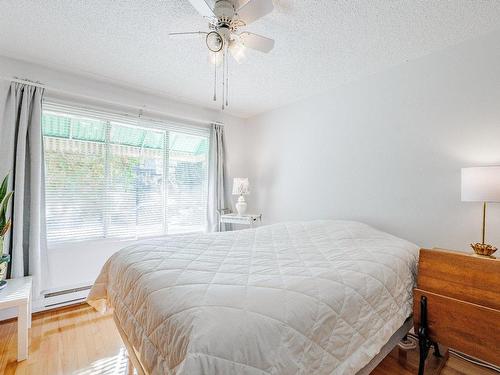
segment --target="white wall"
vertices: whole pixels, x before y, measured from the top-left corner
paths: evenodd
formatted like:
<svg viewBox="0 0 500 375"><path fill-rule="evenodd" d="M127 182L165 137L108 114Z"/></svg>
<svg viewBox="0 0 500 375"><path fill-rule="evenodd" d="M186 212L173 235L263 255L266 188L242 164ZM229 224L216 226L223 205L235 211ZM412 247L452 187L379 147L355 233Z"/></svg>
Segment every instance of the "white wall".
<svg viewBox="0 0 500 375"><path fill-rule="evenodd" d="M352 219L362 221L422 245L468 250L468 243L480 241L481 204L460 202L460 167L500 163L500 31L405 64L338 89L250 119L245 142L254 158L247 166L253 189L250 201L252 211L262 211L267 223L288 220L326 218ZM489 241L500 247L500 204L491 206L488 216Z"/></svg>

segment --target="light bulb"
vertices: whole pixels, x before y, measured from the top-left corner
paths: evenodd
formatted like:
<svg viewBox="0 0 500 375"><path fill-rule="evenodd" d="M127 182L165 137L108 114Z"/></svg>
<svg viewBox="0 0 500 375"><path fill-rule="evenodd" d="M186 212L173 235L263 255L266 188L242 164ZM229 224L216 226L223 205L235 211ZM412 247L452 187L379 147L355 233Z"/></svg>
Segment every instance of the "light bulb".
<svg viewBox="0 0 500 375"><path fill-rule="evenodd" d="M210 64L214 65L219 66L222 64L223 56L222 58L222 53L217 53L209 52L208 56L208 60Z"/></svg>
<svg viewBox="0 0 500 375"><path fill-rule="evenodd" d="M244 62L246 59L246 47L241 43L239 43L234 41L229 45L229 50L234 59L240 64Z"/></svg>

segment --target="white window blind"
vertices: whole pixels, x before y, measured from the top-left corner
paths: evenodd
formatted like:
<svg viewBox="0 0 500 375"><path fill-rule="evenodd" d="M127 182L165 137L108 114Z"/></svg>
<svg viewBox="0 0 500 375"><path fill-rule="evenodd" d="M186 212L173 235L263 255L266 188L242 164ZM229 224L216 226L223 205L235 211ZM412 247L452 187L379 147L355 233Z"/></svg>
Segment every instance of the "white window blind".
<svg viewBox="0 0 500 375"><path fill-rule="evenodd" d="M103 238L133 238L204 230L206 226L208 183L208 159L209 137L208 129L149 121L53 103L44 102L42 124L44 143L47 238L49 242L92 240Z"/></svg>

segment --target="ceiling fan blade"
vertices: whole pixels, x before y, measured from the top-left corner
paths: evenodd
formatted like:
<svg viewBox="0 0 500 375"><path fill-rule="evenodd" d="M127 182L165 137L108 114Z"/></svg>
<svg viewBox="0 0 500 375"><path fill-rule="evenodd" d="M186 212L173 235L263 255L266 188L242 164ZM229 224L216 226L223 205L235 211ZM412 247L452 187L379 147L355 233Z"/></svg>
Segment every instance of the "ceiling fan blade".
<svg viewBox="0 0 500 375"><path fill-rule="evenodd" d="M238 9L237 13L240 19L245 22L246 26L258 19L272 12L274 8L272 0L251 0Z"/></svg>
<svg viewBox="0 0 500 375"><path fill-rule="evenodd" d="M275 40L260 35L247 32L243 32L239 34L241 43L246 47L266 53L270 52L274 48Z"/></svg>
<svg viewBox="0 0 500 375"><path fill-rule="evenodd" d="M189 1L196 10L204 17L214 17L214 13L213 10L205 0L189 0Z"/></svg>
<svg viewBox="0 0 500 375"><path fill-rule="evenodd" d="M233 40L230 44L228 50L229 48L229 52L238 64L241 64L246 61L246 54L245 52L246 48L243 44Z"/></svg>
<svg viewBox="0 0 500 375"><path fill-rule="evenodd" d="M169 33L169 37L171 38L180 39L194 39L200 36L206 35L207 33L208 32L196 31L194 32L175 32Z"/></svg>

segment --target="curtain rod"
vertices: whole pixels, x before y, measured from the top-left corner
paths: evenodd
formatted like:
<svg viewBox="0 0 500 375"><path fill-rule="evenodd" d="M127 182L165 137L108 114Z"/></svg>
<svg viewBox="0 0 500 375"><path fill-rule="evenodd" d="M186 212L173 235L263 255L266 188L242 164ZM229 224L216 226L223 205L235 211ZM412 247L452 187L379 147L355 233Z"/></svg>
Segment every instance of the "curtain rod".
<svg viewBox="0 0 500 375"><path fill-rule="evenodd" d="M137 110L138 112L137 116L142 117L145 107L136 106L122 103L114 101L97 98L91 96L67 91L59 89L54 87L48 86L39 81L34 81L27 79L21 79L17 77L8 77L0 76L0 79L8 80L9 81L23 84L27 84L45 89L54 92L65 95L75 96L78 97L109 104L121 107L125 107ZM163 112L155 110L147 110L150 112L155 113L175 119L198 123L204 124L208 125L208 124L212 123L224 126L223 122L217 121L205 120L186 116L182 116Z"/></svg>

